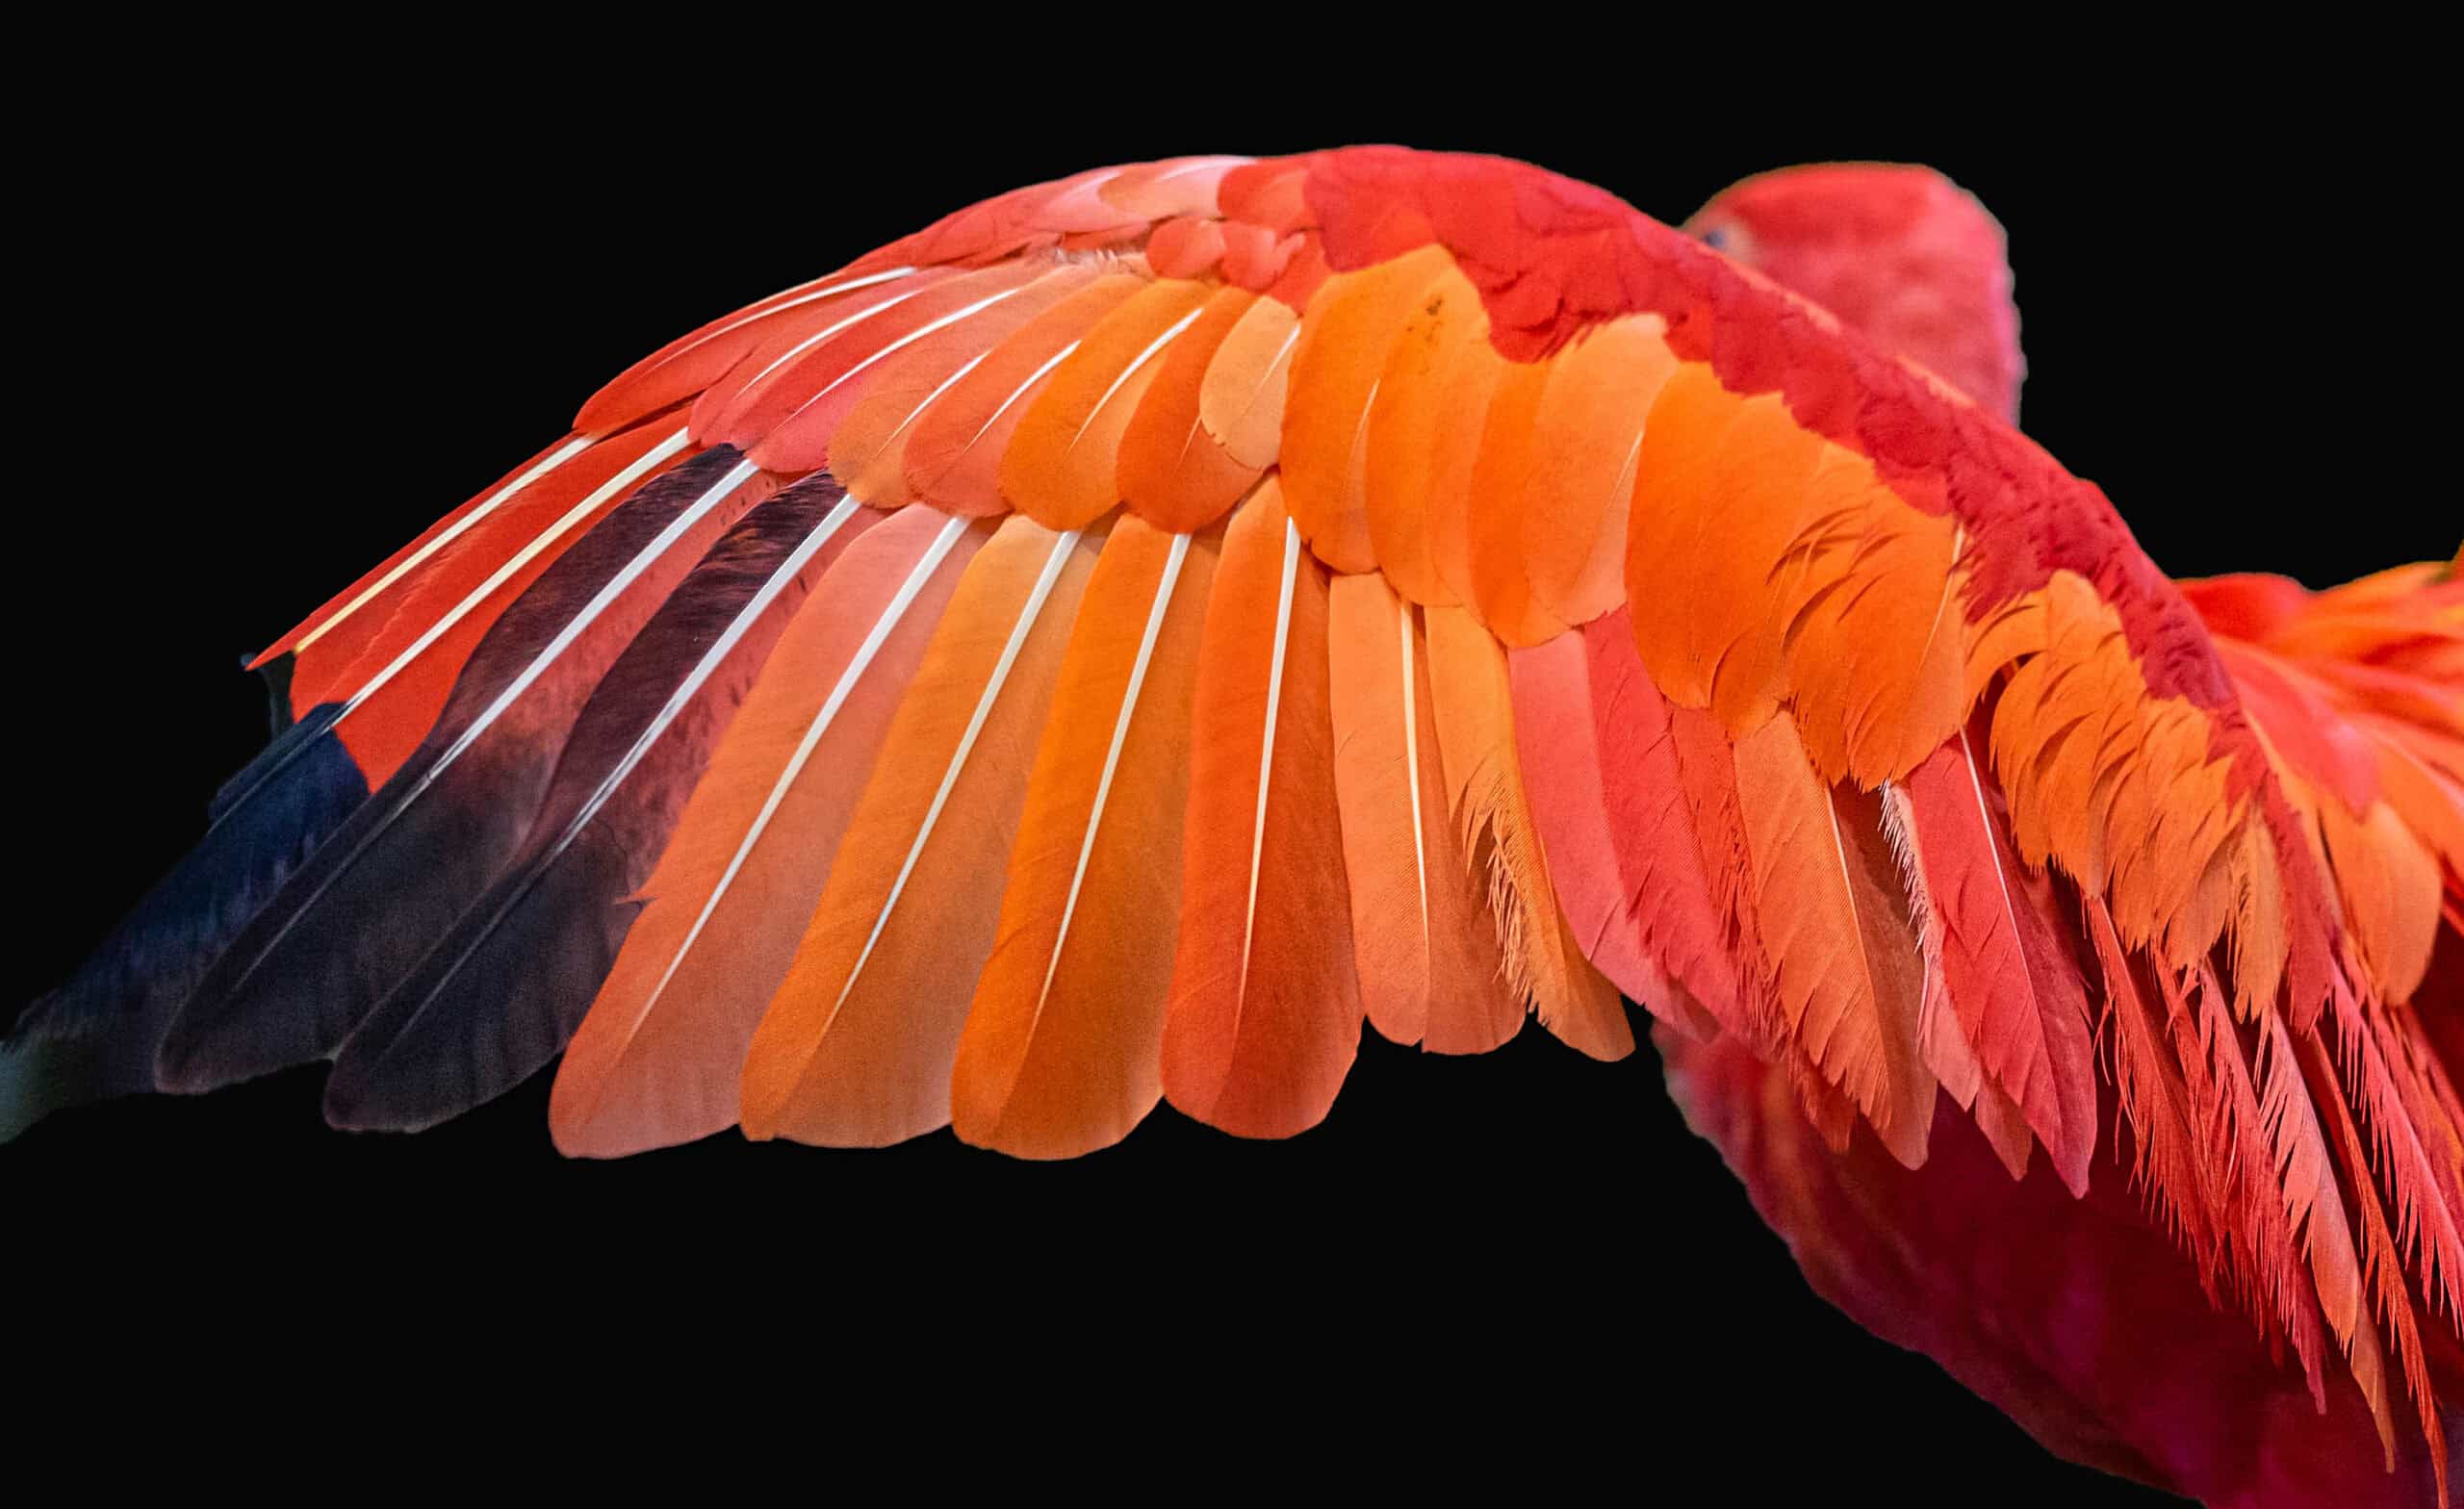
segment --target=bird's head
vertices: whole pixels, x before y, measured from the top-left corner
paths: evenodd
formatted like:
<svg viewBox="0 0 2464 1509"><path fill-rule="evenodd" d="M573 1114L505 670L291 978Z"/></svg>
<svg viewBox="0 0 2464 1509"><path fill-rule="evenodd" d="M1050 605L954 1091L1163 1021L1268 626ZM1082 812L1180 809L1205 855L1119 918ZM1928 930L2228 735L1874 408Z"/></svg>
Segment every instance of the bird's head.
<svg viewBox="0 0 2464 1509"><path fill-rule="evenodd" d="M2015 419L2022 367L2004 230L1976 198L1932 168L1902 165L1840 164L1789 167L1751 177L1719 193L1687 221L1683 229L1936 373L1984 405Z"/></svg>

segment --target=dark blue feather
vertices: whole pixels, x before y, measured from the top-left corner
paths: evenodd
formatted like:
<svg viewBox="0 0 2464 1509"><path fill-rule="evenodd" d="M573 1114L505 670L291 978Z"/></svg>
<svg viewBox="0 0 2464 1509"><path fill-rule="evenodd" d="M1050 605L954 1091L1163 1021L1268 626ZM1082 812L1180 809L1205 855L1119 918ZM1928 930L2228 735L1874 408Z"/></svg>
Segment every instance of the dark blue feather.
<svg viewBox="0 0 2464 1509"><path fill-rule="evenodd" d="M367 781L332 728L340 704L319 705L273 742L217 794L213 824L200 842L159 882L67 982L29 1007L10 1037L19 1061L8 1073L27 1084L16 1093L28 1122L43 1112L95 1098L154 1090L156 1049L174 1014L214 960L294 872L368 800ZM49 1043L38 1075L31 1044Z"/></svg>
<svg viewBox="0 0 2464 1509"><path fill-rule="evenodd" d="M737 466L738 453L724 446L677 467L620 503L555 560L490 627L473 651L436 724L415 753L252 917L200 980L164 1036L155 1069L164 1087L197 1091L331 1055L366 1014L444 936L519 852L584 698L624 647L629 616L612 610L567 643L548 670L501 709L499 701L599 596ZM720 527L753 504L738 486L705 520ZM668 576L654 571L626 590L648 593ZM689 531L667 550L682 551Z"/></svg>
<svg viewBox="0 0 2464 1509"><path fill-rule="evenodd" d="M799 484L750 514L701 563L613 665L578 720L523 855L421 965L364 1020L338 1055L324 1102L335 1125L411 1131L449 1118L514 1087L560 1052L597 994L640 907L633 895L648 880L693 788L777 639L829 564L871 516L845 519L820 532L843 493L825 476ZM670 722L660 717L688 686Z"/></svg>

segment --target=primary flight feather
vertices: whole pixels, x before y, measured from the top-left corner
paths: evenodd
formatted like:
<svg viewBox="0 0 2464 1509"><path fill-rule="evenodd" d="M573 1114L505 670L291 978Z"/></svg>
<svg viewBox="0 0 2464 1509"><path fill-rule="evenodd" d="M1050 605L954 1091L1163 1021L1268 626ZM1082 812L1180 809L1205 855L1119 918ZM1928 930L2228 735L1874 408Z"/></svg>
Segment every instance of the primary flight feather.
<svg viewBox="0 0 2464 1509"><path fill-rule="evenodd" d="M1824 1293L1883 1334L1928 1350L2062 1453L2220 1503L2414 1501L2446 1488L2464 1279L2464 581L2423 566L2315 595L2280 578L2168 581L2106 502L2014 428L2020 361L1998 227L1938 174L1865 166L1749 179L1677 232L1585 186L1502 160L1361 147L1262 162L1219 156L1097 170L996 198L670 344L592 396L571 433L335 598L270 650L297 724L224 791L207 840L71 982L25 1013L0 1069L16 1119L94 1093L212 1087L323 1057L336 1125L417 1129L499 1095L559 1054L552 1130L566 1152L611 1157L716 1132L876 1146L939 1129L1022 1157L1072 1157L1124 1138L1159 1101L1243 1136L1301 1133L1336 1100L1363 1026L1446 1053L1494 1048L1527 1018L1599 1058L1633 1050L1621 992L1652 1012L1674 1089Z"/></svg>

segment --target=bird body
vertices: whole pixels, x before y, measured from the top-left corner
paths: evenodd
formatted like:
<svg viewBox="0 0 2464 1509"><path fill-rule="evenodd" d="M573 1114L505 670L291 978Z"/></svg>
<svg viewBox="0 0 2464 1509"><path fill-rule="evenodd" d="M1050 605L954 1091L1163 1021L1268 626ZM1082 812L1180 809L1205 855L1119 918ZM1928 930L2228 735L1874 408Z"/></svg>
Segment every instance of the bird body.
<svg viewBox="0 0 2464 1509"><path fill-rule="evenodd" d="M1291 1137L1328 1114L1365 1025L1438 1052L1491 1049L1527 1019L1600 1059L1634 1049L1621 995L1650 1011L1679 1097L1826 1294L1879 1331L1931 1351L2060 1451L2223 1502L2300 1501L2368 1455L2400 1496L2446 1472L2463 1255L2464 584L2429 566L2315 594L2274 577L2176 585L2141 552L2108 501L2012 427L2019 367L1997 228L1938 177L1874 168L1750 181L1697 217L1728 256L1586 186L1502 160L1359 147L1271 161L1201 157L1092 172L1000 196L680 339L594 395L566 438L474 499L269 649L297 725L227 792L202 855L18 1029L18 1078L78 1056L96 1088L200 1088L326 1056L336 1125L411 1130L489 1100L557 1057L552 1131L569 1153L615 1156L718 1132L876 1146L938 1129L1023 1158L1073 1157L1118 1140L1160 1102L1240 1136ZM2193 1323L2208 1394L2119 1386L2143 1331L2063 1318L2142 1269L2224 1313ZM1951 1208L1997 1213L1977 1243L1944 1226Z"/></svg>

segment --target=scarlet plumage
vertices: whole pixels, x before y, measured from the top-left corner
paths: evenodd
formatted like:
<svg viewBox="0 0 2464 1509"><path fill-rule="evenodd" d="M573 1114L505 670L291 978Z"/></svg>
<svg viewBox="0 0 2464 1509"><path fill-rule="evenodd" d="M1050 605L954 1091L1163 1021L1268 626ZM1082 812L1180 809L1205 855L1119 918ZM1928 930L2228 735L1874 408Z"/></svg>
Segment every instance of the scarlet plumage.
<svg viewBox="0 0 2464 1509"><path fill-rule="evenodd" d="M2392 1466L2442 1479L2464 1201L2450 976L2464 908L2464 598L2435 566L2315 595L2268 579L2175 588L2138 550L2107 501L2004 422L2018 372L1997 230L1948 185L1876 168L1759 181L1706 217L1748 229L1767 272L1819 295L1804 238L1915 236L1953 263L1970 319L1931 325L1843 283L1825 311L1587 187L1504 161L1372 147L1260 163L1211 157L1089 173L993 199L663 347L589 400L573 435L397 554L276 644L303 726L236 790L209 845L30 1030L193 1087L342 1048L327 1113L347 1124L420 1125L502 1090L563 1041L578 992L597 992L560 1070L552 1120L569 1152L616 1154L717 1131L877 1144L938 1128L1025 1157L1071 1156L1124 1137L1161 1097L1226 1131L1290 1136L1327 1114L1366 1020L1441 1052L1494 1047L1530 1011L1589 1055L1631 1051L1620 986L1694 1040L1668 1039L1680 1088L1830 1292L1921 1296L1928 1281L1879 1260L1931 1189L1970 1189L1981 1144L2027 1189L2033 1139L2137 1266L2152 1225L2188 1254L2187 1275L2290 1344L2324 1418L2317 1454L2222 1451L2142 1398L2083 1425L2088 1364L2028 1355L2044 1387L1989 1386L2054 1445L2201 1495L2267 1491L2350 1448L2356 1389ZM737 517L794 478L836 537L702 699L695 607L748 601L720 543ZM490 993L462 965L512 907L542 929L573 909L573 982ZM672 686L697 720L568 868L540 847L627 779L643 701ZM1924 1330L1956 1368L2008 1384L2023 1345L1991 1325ZM1894 1158L1861 1205L1796 1158L1803 1112L1836 1156ZM2116 1126L2151 1220L2130 1227L2092 1167L2100 1119ZM2400 1390L2426 1439L2396 1433Z"/></svg>

